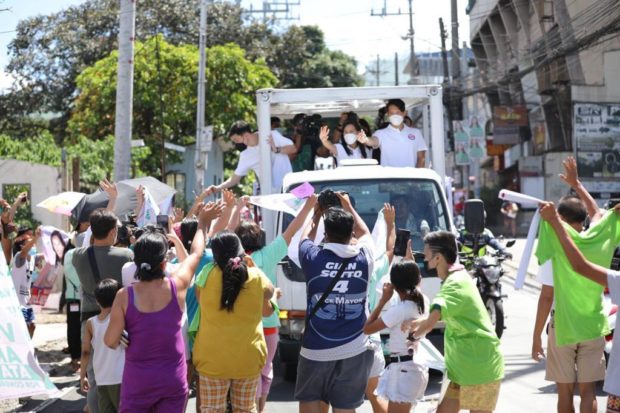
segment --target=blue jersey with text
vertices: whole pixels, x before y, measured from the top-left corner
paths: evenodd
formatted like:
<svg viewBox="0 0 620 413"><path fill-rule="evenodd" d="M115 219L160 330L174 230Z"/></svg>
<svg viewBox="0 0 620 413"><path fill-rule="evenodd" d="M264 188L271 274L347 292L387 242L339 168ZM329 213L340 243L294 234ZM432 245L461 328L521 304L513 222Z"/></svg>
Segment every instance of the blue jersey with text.
<svg viewBox="0 0 620 413"><path fill-rule="evenodd" d="M363 333L363 327L367 318L366 307L369 272L368 255L362 247L359 254L350 260L340 279L334 287L322 306L310 320L304 334L303 347L314 350L322 350L341 346L352 341ZM307 292L307 317L338 272L345 258L340 257L332 251L315 245L311 240L307 239L300 242L299 255L301 266L306 278Z"/></svg>

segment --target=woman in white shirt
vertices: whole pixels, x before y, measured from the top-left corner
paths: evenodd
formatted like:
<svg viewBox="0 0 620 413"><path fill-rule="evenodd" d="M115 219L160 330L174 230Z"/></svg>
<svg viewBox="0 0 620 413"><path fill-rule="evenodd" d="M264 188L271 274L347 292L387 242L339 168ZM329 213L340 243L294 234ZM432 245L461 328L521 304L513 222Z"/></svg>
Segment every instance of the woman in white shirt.
<svg viewBox="0 0 620 413"><path fill-rule="evenodd" d="M421 277L419 269L414 261L406 259L393 265L390 272L390 283L384 283L381 299L366 322L364 329L364 334L373 334L389 327L390 333L389 349L390 353L390 363L381 374L376 392L378 397L389 401L388 412L393 413L402 413L410 411L424 395L428 382L428 368L416 362L416 355L418 348L418 343L409 344L407 334L401 330L401 323L419 318L428 313L428 304L419 288ZM401 301L382 313L383 308L390 300L395 291L398 295Z"/></svg>
<svg viewBox="0 0 620 413"><path fill-rule="evenodd" d="M328 149L331 155L335 157L337 164L339 164L344 159L356 159L367 158L370 153L367 154L368 149L363 145L358 142L358 138L364 134L359 123L348 119L343 126L343 134L340 142L335 144L329 141L329 135L330 129L326 126L322 126L321 128L319 137L324 147Z"/></svg>

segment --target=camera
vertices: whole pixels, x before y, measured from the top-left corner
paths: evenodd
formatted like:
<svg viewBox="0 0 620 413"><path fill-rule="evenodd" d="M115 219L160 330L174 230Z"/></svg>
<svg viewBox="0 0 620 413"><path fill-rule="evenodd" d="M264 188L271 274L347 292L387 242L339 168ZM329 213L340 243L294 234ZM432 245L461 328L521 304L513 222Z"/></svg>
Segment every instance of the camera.
<svg viewBox="0 0 620 413"><path fill-rule="evenodd" d="M340 200L336 194L333 190L328 188L323 190L319 193L318 200L318 204L322 211L325 211L331 207L342 207Z"/></svg>
<svg viewBox="0 0 620 413"><path fill-rule="evenodd" d="M305 116L301 122L301 126L300 130L301 134L304 138L318 138L322 122L322 117L318 114L312 114L314 115Z"/></svg>

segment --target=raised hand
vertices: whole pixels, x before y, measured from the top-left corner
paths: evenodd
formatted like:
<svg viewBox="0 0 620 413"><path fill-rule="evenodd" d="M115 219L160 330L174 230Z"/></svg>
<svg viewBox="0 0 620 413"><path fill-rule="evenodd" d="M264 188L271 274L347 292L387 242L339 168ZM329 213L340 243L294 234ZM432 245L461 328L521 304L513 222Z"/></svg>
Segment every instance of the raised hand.
<svg viewBox="0 0 620 413"><path fill-rule="evenodd" d="M116 184L107 180L108 179L103 179L103 180L99 182L99 184L102 190L107 193L110 199L119 197L118 196L118 190Z"/></svg>
<svg viewBox="0 0 620 413"><path fill-rule="evenodd" d="M570 156L562 162L565 170L565 174L559 174L560 178L568 185L572 188L576 187L579 183L577 168L577 163L574 157Z"/></svg>
<svg viewBox="0 0 620 413"><path fill-rule="evenodd" d="M369 140L364 131L362 129L357 135L357 140L360 144L364 145L368 145Z"/></svg>
<svg viewBox="0 0 620 413"><path fill-rule="evenodd" d="M342 205L342 206L345 210L352 211L353 209L349 196L347 193L342 192L338 191L340 192L336 192L336 194Z"/></svg>
<svg viewBox="0 0 620 413"><path fill-rule="evenodd" d="M223 189L223 201L225 205L225 206L230 207L232 208L235 204L235 197L233 192L227 189Z"/></svg>
<svg viewBox="0 0 620 413"><path fill-rule="evenodd" d="M321 141L321 142L325 143L328 142L330 130L328 127L329 126L323 125L325 126L321 126L320 131L319 137Z"/></svg>
<svg viewBox="0 0 620 413"><path fill-rule="evenodd" d="M384 205L383 212L384 218L386 222L386 224L390 227L395 225L395 208L391 205L389 203L385 203Z"/></svg>
<svg viewBox="0 0 620 413"><path fill-rule="evenodd" d="M545 220L551 222L559 219L553 203L551 202L544 202L539 205L541 217Z"/></svg>
<svg viewBox="0 0 620 413"><path fill-rule="evenodd" d="M224 208L224 204L220 202L216 203L210 202L205 205L201 205L199 211L199 222L205 225L209 224L213 220L221 216L222 212Z"/></svg>
<svg viewBox="0 0 620 413"><path fill-rule="evenodd" d="M383 284L381 302L386 303L392 298L394 292L394 288L392 284L388 282L387 282Z"/></svg>

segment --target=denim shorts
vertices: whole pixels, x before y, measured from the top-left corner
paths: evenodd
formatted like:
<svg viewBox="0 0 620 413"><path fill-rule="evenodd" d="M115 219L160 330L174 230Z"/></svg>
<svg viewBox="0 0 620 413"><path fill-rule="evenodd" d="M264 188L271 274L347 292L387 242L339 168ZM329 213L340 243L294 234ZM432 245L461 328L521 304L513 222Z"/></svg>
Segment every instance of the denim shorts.
<svg viewBox="0 0 620 413"><path fill-rule="evenodd" d="M35 319L33 308L27 307L22 307L21 310L24 318L27 324L30 324L34 323Z"/></svg>
<svg viewBox="0 0 620 413"><path fill-rule="evenodd" d="M374 358L374 351L370 349L358 355L350 358L333 361L313 361L300 356L298 366L295 393L295 399L302 402L322 401L337 409L356 409L364 403L364 395Z"/></svg>

